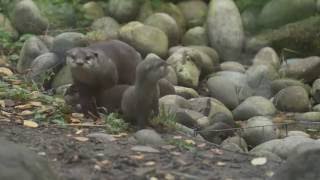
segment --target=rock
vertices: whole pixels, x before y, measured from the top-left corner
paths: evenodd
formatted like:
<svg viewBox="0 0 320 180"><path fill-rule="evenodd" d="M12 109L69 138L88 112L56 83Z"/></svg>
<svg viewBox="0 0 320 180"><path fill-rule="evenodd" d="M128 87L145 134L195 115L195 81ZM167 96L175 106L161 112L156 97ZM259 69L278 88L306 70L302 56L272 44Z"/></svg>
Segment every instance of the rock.
<svg viewBox="0 0 320 180"><path fill-rule="evenodd" d="M265 157L269 160L275 161L278 162L282 162L282 159L277 155L271 152L267 151L259 151L257 152L250 152L250 154L258 157Z"/></svg>
<svg viewBox="0 0 320 180"><path fill-rule="evenodd" d="M91 133L87 135L88 138L89 136L89 138L94 140L100 143L109 143L115 141L116 141L116 137L115 139L112 135L104 133Z"/></svg>
<svg viewBox="0 0 320 180"><path fill-rule="evenodd" d="M238 95L237 92L236 87L231 81L224 77L220 76L213 76L215 77L211 77L207 82L208 87L210 94L211 97L215 98L220 101L227 107L232 110L238 106L240 102L239 101Z"/></svg>
<svg viewBox="0 0 320 180"><path fill-rule="evenodd" d="M222 71L232 71L241 73L245 73L246 70L245 69L243 65L237 62L231 61L226 61L228 62L224 62L220 64L220 67Z"/></svg>
<svg viewBox="0 0 320 180"><path fill-rule="evenodd" d="M48 28L49 24L47 18L43 16L35 3L31 0L22 0L19 2L17 2L13 10L12 15L12 19L11 19L14 26L19 32L23 34L25 33L36 34L40 34L42 33Z"/></svg>
<svg viewBox="0 0 320 180"><path fill-rule="evenodd" d="M287 87L294 86L300 86L304 88L305 88L306 91L308 91L306 85L301 82L301 81L293 79L285 78L280 78L282 79L277 79L272 81L271 84L271 88L273 96L274 95L276 94L281 90Z"/></svg>
<svg viewBox="0 0 320 180"><path fill-rule="evenodd" d="M119 23L112 18L110 17L103 17L96 20L92 23L91 27L93 31L89 32L87 35L89 39L96 40L107 40L116 39L118 38L118 34L120 27Z"/></svg>
<svg viewBox="0 0 320 180"><path fill-rule="evenodd" d="M238 144L232 143L222 143L221 146L222 148L233 152L237 152L244 153L244 150L237 145Z"/></svg>
<svg viewBox="0 0 320 180"><path fill-rule="evenodd" d="M142 129L135 133L134 136L140 144L147 145L154 145L159 146L164 144L164 140L162 138L158 133L153 130L149 129Z"/></svg>
<svg viewBox="0 0 320 180"><path fill-rule="evenodd" d="M195 50L189 49L182 49L180 50L179 50L173 54L167 59L167 63L174 68L175 71L178 79L178 85L193 88L197 87L199 82L201 61L201 57L199 52Z"/></svg>
<svg viewBox="0 0 320 180"><path fill-rule="evenodd" d="M154 53L163 58L167 57L168 49L168 39L165 33L159 29L151 26L145 25L139 22L135 21L134 21L127 24L122 27L121 28L119 32L120 39L126 42L138 50L144 56L145 56L150 53Z"/></svg>
<svg viewBox="0 0 320 180"><path fill-rule="evenodd" d="M147 146L135 146L131 148L132 151L149 153L160 153L160 151L154 148Z"/></svg>
<svg viewBox="0 0 320 180"><path fill-rule="evenodd" d="M310 135L302 131L289 131L288 134L288 136L301 136L309 138L310 136Z"/></svg>
<svg viewBox="0 0 320 180"><path fill-rule="evenodd" d="M256 32L258 29L257 22L258 24L257 20L260 13L260 8L253 6L245 9L241 14L242 21L243 25L245 31L252 33Z"/></svg>
<svg viewBox="0 0 320 180"><path fill-rule="evenodd" d="M270 47L264 47L266 48L262 48L255 56L253 60L253 64L255 65L259 65L263 64L264 65L268 65L273 66L277 71L280 67L280 59L275 50Z"/></svg>
<svg viewBox="0 0 320 180"><path fill-rule="evenodd" d="M166 79L174 85L177 85L178 83L178 81L176 73L174 69L172 68L174 67L168 66L168 71L169 71L166 77L164 78Z"/></svg>
<svg viewBox="0 0 320 180"><path fill-rule="evenodd" d="M207 46L193 45L187 47L194 49L195 49L202 52L207 54L211 59L213 63L213 65L218 65L219 63L219 56L215 49L212 48Z"/></svg>
<svg viewBox="0 0 320 180"><path fill-rule="evenodd" d="M140 6L140 2L136 0L110 0L108 4L108 11L111 17L115 18L118 21L122 23L130 21L135 19L137 16L139 12Z"/></svg>
<svg viewBox="0 0 320 180"><path fill-rule="evenodd" d="M31 63L30 70L27 74L27 77L34 81L35 82L40 83L41 86L47 79L51 70L52 73L53 68L60 63L60 59L59 58L56 54L48 52L40 55Z"/></svg>
<svg viewBox="0 0 320 180"><path fill-rule="evenodd" d="M200 123L201 125L205 124L208 125L210 124L208 120L206 122L206 117L202 114L196 111L191 110L187 109L179 108L176 113L175 116L176 121L181 124L186 126L187 127L194 129Z"/></svg>
<svg viewBox="0 0 320 180"><path fill-rule="evenodd" d="M319 112L320 112L320 104L318 104L312 107L312 111Z"/></svg>
<svg viewBox="0 0 320 180"><path fill-rule="evenodd" d="M272 81L278 78L279 76L277 72L274 67L265 65L254 65L249 68L246 73L247 77L247 81L249 86L253 89L254 93L254 95L263 97L268 98L272 97L272 93L271 86Z"/></svg>
<svg viewBox="0 0 320 180"><path fill-rule="evenodd" d="M318 79L314 81L312 85L311 94L316 103L320 103L320 79Z"/></svg>
<svg viewBox="0 0 320 180"><path fill-rule="evenodd" d="M248 152L248 146L245 140L241 137L236 135L237 136L233 136L228 138L223 141L221 145L223 146L225 144L235 144L239 147L241 148L242 152Z"/></svg>
<svg viewBox="0 0 320 180"><path fill-rule="evenodd" d="M90 2L85 3L82 8L84 13L84 17L88 19L93 19L93 20L101 18L104 16L104 11L100 4L97 4L99 3L92 1L88 1Z"/></svg>
<svg viewBox="0 0 320 180"><path fill-rule="evenodd" d="M307 113L295 114L294 119L297 121L312 122L320 122L320 112L305 112Z"/></svg>
<svg viewBox="0 0 320 180"><path fill-rule="evenodd" d="M86 45L87 43L85 36L81 33L73 32L64 32L54 37L53 43L51 51L52 52L56 53L59 57L63 57L64 59L66 51L75 47L82 47Z"/></svg>
<svg viewBox="0 0 320 180"><path fill-rule="evenodd" d="M289 78L293 78L296 79L301 80L306 83L311 83L319 77L320 73L317 68L320 68L320 57L312 56L314 57L310 57L301 59L291 59L287 60L287 63L284 63L281 67L279 71L280 75L285 76Z"/></svg>
<svg viewBox="0 0 320 180"><path fill-rule="evenodd" d="M175 112L180 108L184 108L189 109L191 108L191 104L184 98L180 96L176 95L167 95L165 96L160 98L159 101L159 105L160 109L162 107L168 110Z"/></svg>
<svg viewBox="0 0 320 180"><path fill-rule="evenodd" d="M272 180L301 180L308 179L313 180L320 179L320 172L318 169L318 163L320 160L319 152L320 154L320 149L316 149L314 150L305 151L305 152L289 158L287 162L280 167L275 173L275 174L272 178Z"/></svg>
<svg viewBox="0 0 320 180"><path fill-rule="evenodd" d="M272 102L267 99L263 97L257 96L254 96L250 97L243 102L235 109L233 111L234 118L237 120L246 120L252 117L257 116L264 116L273 115L276 113L276 109Z"/></svg>
<svg viewBox="0 0 320 180"><path fill-rule="evenodd" d="M211 47L217 50L223 61L237 61L242 49L243 44L244 40L244 34L242 22L240 14L238 8L232 0L212 0L209 5L209 9L207 17L208 31L209 40Z"/></svg>
<svg viewBox="0 0 320 180"><path fill-rule="evenodd" d="M234 135L234 131L232 130L225 130L231 128L230 126L224 123L220 122L216 123L215 123L212 125L207 127L200 131L201 136L208 141L213 143L220 144L222 143L222 141L229 137Z"/></svg>
<svg viewBox="0 0 320 180"><path fill-rule="evenodd" d="M174 18L165 13L155 13L147 18L144 22L145 26L146 25L152 26L161 30L167 35L169 41L169 45L170 47L178 44L180 40L181 36L181 30L179 26L177 24Z"/></svg>
<svg viewBox="0 0 320 180"><path fill-rule="evenodd" d="M61 86L68 85L66 84L71 84L73 83L72 74L69 66L67 65L65 65L55 76L55 77L52 82L52 88L56 88L55 89Z"/></svg>
<svg viewBox="0 0 320 180"><path fill-rule="evenodd" d="M204 116L203 117L196 120L196 124L193 128L193 129L196 128L203 129L213 124L213 122L212 124L208 117Z"/></svg>
<svg viewBox="0 0 320 180"><path fill-rule="evenodd" d="M316 11L316 4L314 0L304 0L303 2L299 0L271 0L263 7L257 21L259 25L265 28L275 28L288 23L297 21L308 17L313 15ZM296 15L298 11L299 15Z"/></svg>
<svg viewBox="0 0 320 180"><path fill-rule="evenodd" d="M277 136L276 130L276 126L272 126L274 125L271 119L261 116L257 116L252 118L251 118L247 121L244 131L244 138L248 144L249 146L254 147L265 142L276 138ZM256 127L259 126L261 127Z"/></svg>
<svg viewBox="0 0 320 180"><path fill-rule="evenodd" d="M307 152L305 151L316 150L320 150L320 142L315 141L313 142L308 142L302 143L298 145L297 146L293 151L289 158L294 156Z"/></svg>
<svg viewBox="0 0 320 180"><path fill-rule="evenodd" d="M287 137L283 139L275 139L261 144L253 148L250 152L251 153L256 153L262 151L268 151L274 153L283 159L286 159L291 156L295 149L299 145L306 142L316 142L312 139L300 136L290 136L292 137Z"/></svg>
<svg viewBox="0 0 320 180"><path fill-rule="evenodd" d="M199 26L203 25L204 22L207 14L208 8L206 3L202 1L194 0L190 0L188 1L183 1L178 3L178 7L179 7L186 20L188 28L193 28L191 27Z"/></svg>
<svg viewBox="0 0 320 180"><path fill-rule="evenodd" d="M221 122L226 124L233 128L237 126L236 125L233 119L233 117L228 114L227 114L223 112L220 112L216 113L208 118L209 122L210 125L216 123Z"/></svg>
<svg viewBox="0 0 320 180"><path fill-rule="evenodd" d="M186 99L195 98L199 97L199 94L194 89L180 86L174 86L175 90L177 95L184 97Z"/></svg>
<svg viewBox="0 0 320 180"><path fill-rule="evenodd" d="M0 13L0 26L1 30L7 33L8 33L9 36L13 38L17 38L19 34L18 33L14 28L11 23L10 21L4 14Z"/></svg>
<svg viewBox="0 0 320 180"><path fill-rule="evenodd" d="M191 109L201 113L206 116L210 119L218 113L223 113L227 115L230 119L233 119L232 113L224 106L224 104L217 100L213 98L203 97L199 97L201 98L193 98L189 100L188 100L191 106L190 110Z"/></svg>
<svg viewBox="0 0 320 180"><path fill-rule="evenodd" d="M22 48L20 52L20 57L17 64L17 69L19 73L25 73L30 67L32 62L40 55L48 52L49 51L45 44L37 37L35 36L31 36L31 37L27 39L24 43Z"/></svg>
<svg viewBox="0 0 320 180"><path fill-rule="evenodd" d="M22 180L20 179L27 180L58 180L58 176L54 173L50 166L48 162L39 156L34 152L31 151L27 148L21 145L15 144L4 139L0 139L0 179L3 180Z"/></svg>
<svg viewBox="0 0 320 180"><path fill-rule="evenodd" d="M184 35L182 39L182 44L186 46L191 45L197 45L208 46L209 42L208 41L207 33L205 29L202 27L198 26L193 28L192 28L187 31Z"/></svg>
<svg viewBox="0 0 320 180"><path fill-rule="evenodd" d="M299 86L291 86L286 88L285 88L280 91L275 95L274 100L273 102L277 109L281 111L290 112L305 112L309 110L310 108L309 109L310 104L308 94L305 89Z"/></svg>

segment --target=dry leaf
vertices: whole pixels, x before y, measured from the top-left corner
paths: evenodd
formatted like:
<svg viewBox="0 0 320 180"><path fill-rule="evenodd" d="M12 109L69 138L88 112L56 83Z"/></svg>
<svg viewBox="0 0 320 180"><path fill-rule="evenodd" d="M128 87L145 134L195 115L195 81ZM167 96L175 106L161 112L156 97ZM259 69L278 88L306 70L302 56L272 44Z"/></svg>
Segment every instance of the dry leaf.
<svg viewBox="0 0 320 180"><path fill-rule="evenodd" d="M214 154L221 155L223 154L223 151L221 149L213 148L215 149L211 149L211 150Z"/></svg>
<svg viewBox="0 0 320 180"><path fill-rule="evenodd" d="M153 161L149 161L144 164L147 166L154 166L156 163Z"/></svg>
<svg viewBox="0 0 320 180"><path fill-rule="evenodd" d="M76 118L71 117L70 120L71 123L76 124L81 123L81 120L80 120Z"/></svg>
<svg viewBox="0 0 320 180"><path fill-rule="evenodd" d="M83 118L84 116L84 114L80 113L72 113L71 116L75 118Z"/></svg>
<svg viewBox="0 0 320 180"><path fill-rule="evenodd" d="M257 157L259 158L255 158L251 160L251 164L255 166L263 165L267 163L267 158L265 157Z"/></svg>
<svg viewBox="0 0 320 180"><path fill-rule="evenodd" d="M206 147L206 143L202 143L202 144L197 145L197 147L202 148Z"/></svg>
<svg viewBox="0 0 320 180"><path fill-rule="evenodd" d="M76 138L76 140L81 142L85 142L89 140L89 138L85 137L74 137L75 140Z"/></svg>
<svg viewBox="0 0 320 180"><path fill-rule="evenodd" d="M182 136L174 136L173 139L182 139Z"/></svg>
<svg viewBox="0 0 320 180"><path fill-rule="evenodd" d="M165 180L175 180L175 177L171 174L166 174L165 176Z"/></svg>
<svg viewBox="0 0 320 180"><path fill-rule="evenodd" d="M5 108L6 104L5 106L5 101L4 100L0 100L0 106L3 108Z"/></svg>
<svg viewBox="0 0 320 180"><path fill-rule="evenodd" d="M23 111L18 115L26 116L34 114L35 113L29 110L25 110Z"/></svg>
<svg viewBox="0 0 320 180"><path fill-rule="evenodd" d="M37 128L39 126L36 122L29 120L24 120L23 123L24 126L32 128Z"/></svg>
<svg viewBox="0 0 320 180"><path fill-rule="evenodd" d="M195 141L188 139L184 141L188 144L195 145L196 144Z"/></svg>
<svg viewBox="0 0 320 180"><path fill-rule="evenodd" d="M82 132L83 134L83 129L79 130L78 130L74 133L77 135L81 134Z"/></svg>
<svg viewBox="0 0 320 180"><path fill-rule="evenodd" d="M170 152L170 153L177 156L181 155L181 153L176 151L174 151Z"/></svg>
<svg viewBox="0 0 320 180"><path fill-rule="evenodd" d="M138 155L131 155L130 158L136 160L143 160L144 159L144 155L142 154Z"/></svg>
<svg viewBox="0 0 320 180"><path fill-rule="evenodd" d="M94 169L98 171L101 171L101 167L100 166L96 164L95 166L94 164Z"/></svg>
<svg viewBox="0 0 320 180"><path fill-rule="evenodd" d="M1 114L6 117L11 117L13 115L10 113L5 111L1 111Z"/></svg>
<svg viewBox="0 0 320 180"><path fill-rule="evenodd" d="M115 138L127 137L129 135L126 133L120 133L116 135L111 135Z"/></svg>
<svg viewBox="0 0 320 180"><path fill-rule="evenodd" d="M151 177L150 180L158 180L158 178L156 177Z"/></svg>
<svg viewBox="0 0 320 180"><path fill-rule="evenodd" d="M215 164L217 164L217 166L225 166L227 164L224 162L219 161Z"/></svg>
<svg viewBox="0 0 320 180"><path fill-rule="evenodd" d="M13 74L13 72L9 69L5 67L0 67L0 75L5 76L12 76Z"/></svg>
<svg viewBox="0 0 320 180"><path fill-rule="evenodd" d="M30 104L26 104L22 105L18 105L14 107L17 109L23 110L30 109L33 107L31 104Z"/></svg>
<svg viewBox="0 0 320 180"><path fill-rule="evenodd" d="M33 106L37 107L41 107L42 105L42 103L40 102L35 101L32 101L28 103L31 104Z"/></svg>

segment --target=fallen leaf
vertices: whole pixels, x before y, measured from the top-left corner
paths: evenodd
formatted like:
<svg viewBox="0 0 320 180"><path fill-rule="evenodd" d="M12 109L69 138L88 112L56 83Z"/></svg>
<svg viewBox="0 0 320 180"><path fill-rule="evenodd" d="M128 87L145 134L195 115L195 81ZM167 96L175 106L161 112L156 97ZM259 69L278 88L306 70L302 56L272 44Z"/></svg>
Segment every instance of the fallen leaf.
<svg viewBox="0 0 320 180"><path fill-rule="evenodd" d="M176 156L182 155L180 154L182 153L175 151L173 151L171 152L170 153Z"/></svg>
<svg viewBox="0 0 320 180"><path fill-rule="evenodd" d="M94 169L98 171L101 171L101 167L100 166L96 164L95 166L94 164Z"/></svg>
<svg viewBox="0 0 320 180"><path fill-rule="evenodd" d="M227 164L224 162L219 161L215 164L218 166L225 166Z"/></svg>
<svg viewBox="0 0 320 180"><path fill-rule="evenodd" d="M158 180L158 178L156 177L151 177L150 180Z"/></svg>
<svg viewBox="0 0 320 180"><path fill-rule="evenodd" d="M195 145L196 144L195 141L188 139L184 141L188 144Z"/></svg>
<svg viewBox="0 0 320 180"><path fill-rule="evenodd" d="M202 148L206 147L206 143L202 143L202 144L197 145L197 147Z"/></svg>
<svg viewBox="0 0 320 180"><path fill-rule="evenodd" d="M116 135L113 135L113 137L117 138L126 137L129 135L126 133L120 133Z"/></svg>
<svg viewBox="0 0 320 180"><path fill-rule="evenodd" d="M165 180L175 180L175 177L171 174L166 174L165 176Z"/></svg>
<svg viewBox="0 0 320 180"><path fill-rule="evenodd" d="M89 138L85 137L74 137L75 140L76 138L76 140L81 142L85 142L89 140Z"/></svg>
<svg viewBox="0 0 320 180"><path fill-rule="evenodd" d="M33 107L31 104L30 104L26 104L22 105L18 105L14 107L17 109L23 110L30 109Z"/></svg>
<svg viewBox="0 0 320 180"><path fill-rule="evenodd" d="M10 113L5 111L1 111L1 114L6 117L11 117L13 115Z"/></svg>
<svg viewBox="0 0 320 180"><path fill-rule="evenodd" d="M266 172L266 174L268 177L272 177L275 173L272 171L270 170Z"/></svg>
<svg viewBox="0 0 320 180"><path fill-rule="evenodd" d="M39 126L36 122L29 120L24 120L23 123L24 126L32 128L37 128Z"/></svg>
<svg viewBox="0 0 320 180"><path fill-rule="evenodd" d="M130 158L136 160L143 160L144 159L144 155L142 154L138 155L131 155Z"/></svg>
<svg viewBox="0 0 320 180"><path fill-rule="evenodd" d="M182 139L182 136L174 136L173 139Z"/></svg>
<svg viewBox="0 0 320 180"><path fill-rule="evenodd" d="M251 164L255 166L263 165L267 163L267 158L265 157L257 157L259 158L255 158L251 160Z"/></svg>
<svg viewBox="0 0 320 180"><path fill-rule="evenodd" d="M211 149L211 152L215 153L213 154L222 155L223 153L223 151L221 149L213 148L215 149Z"/></svg>
<svg viewBox="0 0 320 180"><path fill-rule="evenodd" d="M7 76L12 76L13 74L13 72L9 69L5 67L0 67L0 75Z"/></svg>
<svg viewBox="0 0 320 180"><path fill-rule="evenodd" d="M75 118L83 118L84 116L84 114L80 113L72 113L71 116Z"/></svg>
<svg viewBox="0 0 320 180"><path fill-rule="evenodd" d="M144 164L147 166L154 166L156 163L153 161L149 161Z"/></svg>
<svg viewBox="0 0 320 180"><path fill-rule="evenodd" d="M37 107L41 107L42 105L42 103L40 102L35 101L32 101L28 103L31 104L33 106Z"/></svg>
<svg viewBox="0 0 320 180"><path fill-rule="evenodd" d="M4 100L0 100L0 106L3 108L5 108L6 105Z"/></svg>
<svg viewBox="0 0 320 180"><path fill-rule="evenodd" d="M26 116L34 114L35 113L29 110L25 110L20 113L19 114L19 115Z"/></svg>
<svg viewBox="0 0 320 180"><path fill-rule="evenodd" d="M76 118L71 117L70 120L71 123L76 124L81 123L81 120L80 120Z"/></svg>

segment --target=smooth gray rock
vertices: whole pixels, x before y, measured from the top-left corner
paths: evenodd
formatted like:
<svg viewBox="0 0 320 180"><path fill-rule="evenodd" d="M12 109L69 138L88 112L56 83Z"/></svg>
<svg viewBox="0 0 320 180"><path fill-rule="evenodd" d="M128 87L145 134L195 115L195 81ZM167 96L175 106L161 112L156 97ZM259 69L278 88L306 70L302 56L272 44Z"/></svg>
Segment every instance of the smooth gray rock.
<svg viewBox="0 0 320 180"><path fill-rule="evenodd" d="M159 146L164 144L164 140L162 138L156 131L149 129L142 129L135 133L134 136L140 144L147 145L154 145Z"/></svg>
<svg viewBox="0 0 320 180"><path fill-rule="evenodd" d="M36 4L31 0L22 0L16 3L12 13L12 17L11 19L14 26L20 33L40 34L42 33L48 28L49 24L48 19L45 17L43 15L40 11Z"/></svg>
<svg viewBox="0 0 320 180"><path fill-rule="evenodd" d="M133 21L121 27L119 33L120 39L132 46L139 51L142 55L143 56L145 56L150 53L153 53L163 58L167 57L168 50L168 46L169 44L167 35L161 30L152 26L146 25L143 24L137 21Z"/></svg>
<svg viewBox="0 0 320 180"><path fill-rule="evenodd" d="M108 11L111 17L115 18L118 21L122 23L127 22L133 20L137 17L138 14L140 9L140 2L136 0L110 0L108 4Z"/></svg>
<svg viewBox="0 0 320 180"><path fill-rule="evenodd" d="M279 72L280 75L283 76L290 78L301 80L306 83L311 83L319 77L320 73L318 70L320 67L320 57L315 56L311 56L313 57L309 57L300 59L290 59L281 65Z"/></svg>
<svg viewBox="0 0 320 180"><path fill-rule="evenodd" d="M4 139L0 139L0 179L3 180L58 180L58 177L49 166L48 162L36 154L36 153L21 145L15 144Z"/></svg>
<svg viewBox="0 0 320 180"><path fill-rule="evenodd" d="M82 10L84 14L84 17L91 20L95 20L101 18L105 15L103 8L99 3L92 1L90 1L88 2L84 4L83 3Z"/></svg>
<svg viewBox="0 0 320 180"><path fill-rule="evenodd" d="M244 28L245 31L252 33L256 32L258 29L257 23L258 16L260 13L260 8L258 7L252 6L251 8L250 6L244 10L241 14L242 21Z"/></svg>
<svg viewBox="0 0 320 180"><path fill-rule="evenodd" d="M52 88L57 88L61 86L67 85L68 84L72 84L73 82L72 74L69 66L67 65L65 65L55 76L52 82Z"/></svg>
<svg viewBox="0 0 320 180"><path fill-rule="evenodd" d="M274 153L267 151L259 151L257 152L250 152L250 154L258 157L265 157L269 160L272 160L277 162L281 162L282 160L279 156Z"/></svg>
<svg viewBox="0 0 320 180"><path fill-rule="evenodd" d="M207 83L209 92L211 97L215 98L220 101L227 107L232 110L238 106L240 102L239 101L238 95L237 92L236 87L231 81L226 78L222 76L215 76L208 79Z"/></svg>
<svg viewBox="0 0 320 180"><path fill-rule="evenodd" d="M231 127L236 127L236 124L232 116L230 116L230 115L223 112L218 112L208 118L208 120L210 125L216 123L221 122L226 124L230 126Z"/></svg>
<svg viewBox="0 0 320 180"><path fill-rule="evenodd" d="M304 85L301 81L293 79L285 78L280 78L282 79L277 79L272 81L271 84L271 88L273 96L274 95L276 94L281 90L287 87L292 86L300 86L306 89L306 90L308 89L305 84Z"/></svg>
<svg viewBox="0 0 320 180"><path fill-rule="evenodd" d="M237 136L233 136L228 138L223 141L221 145L223 146L224 144L228 144L230 143L238 145L238 147L240 147L241 148L243 152L248 152L248 146L245 140L241 137L236 135Z"/></svg>
<svg viewBox="0 0 320 180"><path fill-rule="evenodd" d="M208 11L208 7L206 3L202 1L194 0L190 0L188 1L183 1L178 3L178 6L185 18L186 19L187 27L190 28L197 26L202 26L205 21L206 16Z"/></svg>
<svg viewBox="0 0 320 180"><path fill-rule="evenodd" d="M316 2L313 0L302 0L304 1L298 0L271 0L264 6L258 18L259 25L265 28L275 28L288 23L297 21L308 17L313 15L316 11Z"/></svg>
<svg viewBox="0 0 320 180"><path fill-rule="evenodd" d="M252 117L257 116L264 116L273 115L276 113L276 109L272 102L265 98L260 96L253 96L251 97L250 97L244 101L235 109L233 111L234 118L237 120L246 120Z"/></svg>
<svg viewBox="0 0 320 180"><path fill-rule="evenodd" d="M223 149L226 149L233 152L243 152L241 153L245 152L243 149L236 144L234 143L222 143L221 146Z"/></svg>
<svg viewBox="0 0 320 180"><path fill-rule="evenodd" d="M303 153L307 151L314 150L320 150L320 143L319 141L316 141L312 142L307 142L299 144L293 151L291 156L289 158L293 156L295 156Z"/></svg>
<svg viewBox="0 0 320 180"><path fill-rule="evenodd" d="M253 89L254 93L254 95L263 97L268 98L272 97L272 93L271 86L272 81L278 78L279 76L277 72L273 66L263 65L253 65L246 71L248 85Z"/></svg>
<svg viewBox="0 0 320 180"><path fill-rule="evenodd" d="M218 144L221 144L223 141L224 140L234 135L234 131L232 130L225 130L232 128L227 124L221 122L217 122L212 125L207 127L200 131L201 136L208 141L211 142Z"/></svg>
<svg viewBox="0 0 320 180"><path fill-rule="evenodd" d="M56 53L59 57L64 57L66 52L67 51L75 47L82 47L86 45L87 45L87 41L85 37L86 36L81 33L75 32L64 32L54 37L53 44L51 49L51 53L52 52Z"/></svg>
<svg viewBox="0 0 320 180"><path fill-rule="evenodd" d="M273 66L277 71L280 67L280 59L275 50L270 47L264 47L266 48L262 48L255 56L253 60L253 64L255 65L259 65L263 64L264 65L268 65Z"/></svg>
<svg viewBox="0 0 320 180"><path fill-rule="evenodd" d="M288 136L297 136L310 137L310 135L302 131L289 131L288 134Z"/></svg>
<svg viewBox="0 0 320 180"><path fill-rule="evenodd" d="M177 75L174 69L172 68L174 67L168 66L168 73L166 77L164 78L166 79L174 85L177 85L178 84L178 80Z"/></svg>
<svg viewBox="0 0 320 180"><path fill-rule="evenodd" d="M17 64L17 69L19 73L25 73L30 67L32 62L40 55L48 52L49 51L45 44L37 37L35 36L31 36L31 37L27 39L24 43L22 48L20 52L20 57Z"/></svg>
<svg viewBox="0 0 320 180"><path fill-rule="evenodd" d="M174 18L165 13L154 13L145 20L144 23L146 25L152 26L157 28L161 30L166 33L167 36L169 41L169 47L173 46L178 44L181 38L181 30Z"/></svg>
<svg viewBox="0 0 320 180"><path fill-rule="evenodd" d="M206 116L210 119L218 113L223 113L227 115L230 119L233 119L232 113L226 108L224 104L217 100L213 98L203 97L199 97L201 98L193 98L189 100L188 100L191 106L190 110L191 109L201 113Z"/></svg>
<svg viewBox="0 0 320 180"><path fill-rule="evenodd" d="M207 17L207 23L209 39L211 47L217 50L223 61L237 61L242 49L243 44L244 40L244 32L242 22L242 20L238 9L233 0L211 0L209 5L209 9Z"/></svg>
<svg viewBox="0 0 320 180"><path fill-rule="evenodd" d="M102 40L106 40L117 39L120 27L119 23L117 21L110 17L103 17L98 19L97 19L91 24L92 31L88 33L87 34L86 36L90 39L97 40L95 39Z"/></svg>
<svg viewBox="0 0 320 180"><path fill-rule="evenodd" d="M276 108L281 111L290 112L305 112L309 110L310 108L310 103L309 99L308 94L305 89L299 86L292 86L285 88L278 92L275 96L273 102Z"/></svg>
<svg viewBox="0 0 320 180"><path fill-rule="evenodd" d="M111 134L101 133L91 133L87 135L88 138L89 136L89 138L101 143L109 143L115 141L116 141L116 137L115 139Z"/></svg>
<svg viewBox="0 0 320 180"><path fill-rule="evenodd" d="M198 26L193 28L192 28L187 31L182 38L182 43L184 46L195 45L208 46L209 42L207 35L206 29L202 27Z"/></svg>
<svg viewBox="0 0 320 180"><path fill-rule="evenodd" d="M320 112L320 104L318 104L312 107L312 111L316 112Z"/></svg>
<svg viewBox="0 0 320 180"><path fill-rule="evenodd" d="M181 86L174 86L175 91L177 95L181 96L187 99L194 98L200 97L199 96L198 92L191 88L189 88Z"/></svg>
<svg viewBox="0 0 320 180"><path fill-rule="evenodd" d="M316 103L320 103L320 79L318 79L314 81L312 85L311 94Z"/></svg>
<svg viewBox="0 0 320 180"><path fill-rule="evenodd" d="M232 71L236 72L245 73L246 70L245 69L243 65L237 62L233 61L226 61L228 62L224 62L220 64L220 67L222 71Z"/></svg>
<svg viewBox="0 0 320 180"><path fill-rule="evenodd" d="M307 113L295 114L294 119L297 121L314 122L320 122L320 112L305 112Z"/></svg>
<svg viewBox="0 0 320 180"><path fill-rule="evenodd" d="M271 119L261 116L255 116L257 117L250 118L246 123L244 131L244 138L248 144L249 146L254 147L265 142L276 138L277 137L276 126L272 126L274 125Z"/></svg>
<svg viewBox="0 0 320 180"><path fill-rule="evenodd" d="M180 108L184 108L189 109L191 108L191 104L184 98L180 96L176 95L168 95L161 97L159 100L159 107L164 109L170 112L175 112Z"/></svg>

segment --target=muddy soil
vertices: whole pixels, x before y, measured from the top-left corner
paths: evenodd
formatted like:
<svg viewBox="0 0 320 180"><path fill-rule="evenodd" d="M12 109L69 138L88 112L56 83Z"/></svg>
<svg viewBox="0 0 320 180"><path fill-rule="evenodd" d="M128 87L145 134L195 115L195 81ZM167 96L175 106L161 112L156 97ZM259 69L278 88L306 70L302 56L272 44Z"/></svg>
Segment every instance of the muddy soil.
<svg viewBox="0 0 320 180"><path fill-rule="evenodd" d="M150 179L154 177L158 179L188 179L232 180L258 180L267 179L267 174L279 168L280 162L268 161L265 165L259 166L254 166L249 162L254 158L246 155L218 149L211 144L195 141L196 145L190 149L184 148L177 146L168 146L153 147L159 151L158 153L150 153L133 151L131 148L139 144L129 135L118 137L114 141L104 142L86 138L87 134L98 132L105 132L104 128L83 128L51 126L43 126L36 128L28 128L21 125L0 122L0 137L5 137L9 140L19 144L23 144L48 160L50 164L61 179L74 180L94 180ZM164 135L166 142L178 135L183 139L193 139L187 135L177 134ZM78 139L75 137L85 137Z"/></svg>

